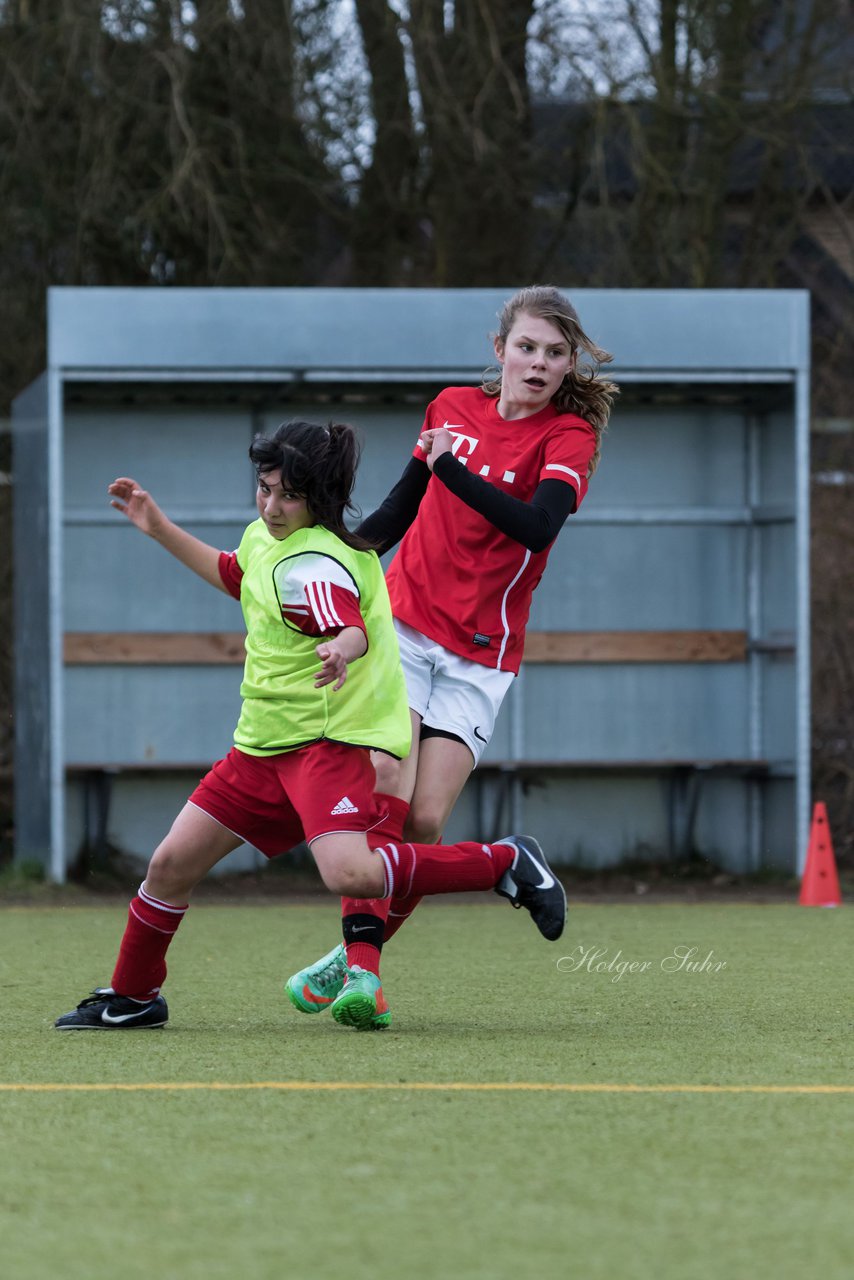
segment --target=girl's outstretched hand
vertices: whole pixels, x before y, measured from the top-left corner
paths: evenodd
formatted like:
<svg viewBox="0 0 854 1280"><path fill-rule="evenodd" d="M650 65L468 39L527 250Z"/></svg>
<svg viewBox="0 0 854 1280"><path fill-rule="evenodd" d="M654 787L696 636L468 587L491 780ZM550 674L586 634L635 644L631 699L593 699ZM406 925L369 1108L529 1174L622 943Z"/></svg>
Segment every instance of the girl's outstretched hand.
<svg viewBox="0 0 854 1280"><path fill-rule="evenodd" d="M319 688L334 682L333 691L340 690L347 678L347 661L334 642L324 642L317 646L315 651L323 666L315 679L315 687Z"/></svg>
<svg viewBox="0 0 854 1280"><path fill-rule="evenodd" d="M119 477L108 486L108 492L111 496L111 506L120 511L139 529L150 536L154 536L164 519L163 513L149 493L139 487L136 481L128 477Z"/></svg>

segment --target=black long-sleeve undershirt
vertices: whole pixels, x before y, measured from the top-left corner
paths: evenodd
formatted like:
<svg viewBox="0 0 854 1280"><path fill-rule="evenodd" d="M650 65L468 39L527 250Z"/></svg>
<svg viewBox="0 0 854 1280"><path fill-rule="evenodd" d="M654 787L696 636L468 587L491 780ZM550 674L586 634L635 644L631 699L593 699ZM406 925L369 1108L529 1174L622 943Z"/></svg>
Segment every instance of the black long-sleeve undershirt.
<svg viewBox="0 0 854 1280"><path fill-rule="evenodd" d="M534 552L542 551L554 540L576 503L576 494L571 485L559 480L545 480L540 483L529 502L513 497L473 474L450 454L440 455L434 466L434 474L448 489L507 536ZM412 457L397 483L383 502L358 528L359 534L373 542L381 555L401 539L415 518L431 474L426 462Z"/></svg>
<svg viewBox="0 0 854 1280"><path fill-rule="evenodd" d="M377 509L360 523L356 531L359 535L372 543L381 556L400 541L414 520L431 475L427 462L412 457L396 484Z"/></svg>

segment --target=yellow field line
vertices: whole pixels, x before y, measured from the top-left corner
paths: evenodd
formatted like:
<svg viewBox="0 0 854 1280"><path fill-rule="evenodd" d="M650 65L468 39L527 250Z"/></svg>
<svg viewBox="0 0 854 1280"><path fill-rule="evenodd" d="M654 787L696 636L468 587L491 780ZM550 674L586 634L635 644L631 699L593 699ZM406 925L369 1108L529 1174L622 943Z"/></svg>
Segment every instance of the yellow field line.
<svg viewBox="0 0 854 1280"><path fill-rule="evenodd" d="M51 1092L242 1091L265 1090L287 1092L350 1091L515 1092L538 1092L610 1094L757 1094L761 1095L790 1094L822 1095L829 1094L854 1094L854 1085L794 1084L790 1085L638 1084L539 1082L443 1082L423 1081L401 1082L299 1081L227 1082L126 1082L60 1083L0 1082L0 1092Z"/></svg>

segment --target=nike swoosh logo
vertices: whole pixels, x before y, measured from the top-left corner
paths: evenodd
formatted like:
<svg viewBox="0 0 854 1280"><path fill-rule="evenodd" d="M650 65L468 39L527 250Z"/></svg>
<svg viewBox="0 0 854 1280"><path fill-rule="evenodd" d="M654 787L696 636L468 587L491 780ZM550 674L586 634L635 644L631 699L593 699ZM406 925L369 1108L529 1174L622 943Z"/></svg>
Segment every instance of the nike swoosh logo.
<svg viewBox="0 0 854 1280"><path fill-rule="evenodd" d="M485 744L487 744L487 741L479 731L479 725L473 729L473 733L476 738Z"/></svg>
<svg viewBox="0 0 854 1280"><path fill-rule="evenodd" d="M527 856L532 864L540 874L540 882L531 887L542 889L549 889L555 885L556 881L547 868L535 860L533 856L529 854ZM514 863L506 874L511 877L517 863ZM523 852L519 847L514 845L518 849L520 854Z"/></svg>
<svg viewBox="0 0 854 1280"><path fill-rule="evenodd" d="M137 1018L144 1010L146 1006L142 1006L140 1010L131 1012L123 1015L111 1015L105 1008L102 1012L102 1022L108 1024L118 1025Z"/></svg>
<svg viewBox="0 0 854 1280"><path fill-rule="evenodd" d="M533 887L544 889L552 888L556 883L555 879L547 870L538 864L536 864L539 871L541 872L542 878L539 884Z"/></svg>
<svg viewBox="0 0 854 1280"><path fill-rule="evenodd" d="M328 997L316 996L310 989L307 984L303 986L302 996L307 1002L319 1005L331 1004L335 997Z"/></svg>
<svg viewBox="0 0 854 1280"><path fill-rule="evenodd" d="M352 927L351 932L354 933L373 930L374 926L361 926L357 927Z"/></svg>

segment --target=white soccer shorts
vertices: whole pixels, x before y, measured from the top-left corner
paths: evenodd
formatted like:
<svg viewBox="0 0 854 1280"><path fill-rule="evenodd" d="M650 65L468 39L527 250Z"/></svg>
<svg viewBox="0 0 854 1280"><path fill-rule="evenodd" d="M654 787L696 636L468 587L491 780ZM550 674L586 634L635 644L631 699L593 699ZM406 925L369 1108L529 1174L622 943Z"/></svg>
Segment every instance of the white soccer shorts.
<svg viewBox="0 0 854 1280"><path fill-rule="evenodd" d="M498 711L514 677L512 672L499 671L459 656L396 618L395 623L410 708L420 716L424 725L456 735L470 748L476 765L492 736Z"/></svg>

